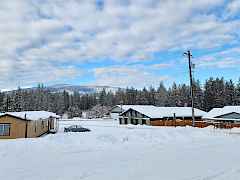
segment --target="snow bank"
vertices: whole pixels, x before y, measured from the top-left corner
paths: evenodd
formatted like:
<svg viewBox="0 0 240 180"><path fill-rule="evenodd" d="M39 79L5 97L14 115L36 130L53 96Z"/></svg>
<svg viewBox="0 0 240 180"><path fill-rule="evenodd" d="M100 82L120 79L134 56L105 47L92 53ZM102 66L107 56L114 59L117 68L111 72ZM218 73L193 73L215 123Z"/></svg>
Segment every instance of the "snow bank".
<svg viewBox="0 0 240 180"><path fill-rule="evenodd" d="M240 173L240 158L238 150L240 147L240 129L226 130L221 130L210 128L201 129L190 127L157 127L128 125L120 126L114 121L99 121L61 121L60 132L54 135L48 135L42 138L28 139L8 140L0 141L0 158L1 162L0 167L1 171L0 175L0 179L9 180L16 180L20 179L29 180L74 180L79 179L94 180L98 179L111 180L121 180L126 179L135 180L156 180L160 179L167 180L234 180L239 179ZM64 133L62 128L73 124L79 124L92 130L90 133Z"/></svg>

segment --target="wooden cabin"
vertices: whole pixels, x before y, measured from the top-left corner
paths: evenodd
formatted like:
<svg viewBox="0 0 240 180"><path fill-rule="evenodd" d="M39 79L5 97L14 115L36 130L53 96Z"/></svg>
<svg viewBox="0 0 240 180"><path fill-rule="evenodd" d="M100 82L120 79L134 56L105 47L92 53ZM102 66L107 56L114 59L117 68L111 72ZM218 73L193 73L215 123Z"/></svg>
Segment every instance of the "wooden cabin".
<svg viewBox="0 0 240 180"><path fill-rule="evenodd" d="M49 133L53 133L57 131L58 125L57 121L58 121L59 116L54 113L50 112L42 111L27 111L25 112L9 112L0 114L0 139L6 139L27 138L31 138L38 137L44 134Z"/></svg>
<svg viewBox="0 0 240 180"><path fill-rule="evenodd" d="M119 123L122 124L132 124L136 125L138 124L142 125L147 124L145 125L160 126L184 126L188 125L191 126L192 124L192 112L191 107L166 107L146 106L136 106L127 110L121 114L120 113ZM197 127L206 127L206 122L205 124L202 120L202 116L206 114L206 112L200 110L195 108L195 118L196 122L195 123Z"/></svg>

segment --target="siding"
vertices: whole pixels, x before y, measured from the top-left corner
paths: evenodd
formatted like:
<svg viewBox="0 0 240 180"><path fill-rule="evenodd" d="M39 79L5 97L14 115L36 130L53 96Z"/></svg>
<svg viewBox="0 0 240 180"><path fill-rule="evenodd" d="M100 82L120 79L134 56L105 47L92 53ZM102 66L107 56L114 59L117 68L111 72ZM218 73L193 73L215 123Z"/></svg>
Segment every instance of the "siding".
<svg viewBox="0 0 240 180"><path fill-rule="evenodd" d="M25 138L26 130L26 125L27 127L27 137L31 138L40 136L45 133L47 133L49 128L48 125L48 119L44 120L32 121L27 121L23 120L10 116L4 116L0 117L0 123L7 123L11 125L10 130L10 136L0 136L0 139L12 139L21 138Z"/></svg>
<svg viewBox="0 0 240 180"><path fill-rule="evenodd" d="M217 118L230 119L240 119L240 114L238 113L231 113L223 115L216 117Z"/></svg>
<svg viewBox="0 0 240 180"><path fill-rule="evenodd" d="M38 137L48 132L48 120L39 120L37 121L32 121L28 122L28 137L32 138L34 137Z"/></svg>
<svg viewBox="0 0 240 180"><path fill-rule="evenodd" d="M0 123L9 123L11 125L10 130L10 136L0 136L0 139L8 139L23 138L25 137L26 121L20 120L19 120L16 118L11 117L7 116L4 116L0 117Z"/></svg>

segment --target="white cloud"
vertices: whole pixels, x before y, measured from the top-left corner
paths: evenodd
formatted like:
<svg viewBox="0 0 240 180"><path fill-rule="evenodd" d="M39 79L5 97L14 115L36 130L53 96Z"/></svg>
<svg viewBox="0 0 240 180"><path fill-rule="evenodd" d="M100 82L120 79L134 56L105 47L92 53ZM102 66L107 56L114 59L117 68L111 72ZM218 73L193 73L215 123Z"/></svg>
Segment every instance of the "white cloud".
<svg viewBox="0 0 240 180"><path fill-rule="evenodd" d="M218 68L224 69L229 68L239 69L240 61L239 56L240 58L240 48L229 48L229 49L221 51L214 53L210 53L210 54L199 57L198 58L194 60L197 66L201 68L205 68L207 67L215 69Z"/></svg>
<svg viewBox="0 0 240 180"><path fill-rule="evenodd" d="M0 88L7 85L3 82L11 79L11 86L16 85L19 80L19 72L25 72L21 74L22 80L22 85L28 84L42 79L43 82L49 81L53 82L61 77L65 73L67 78L80 75L68 73L62 67L68 64L73 66L79 64L106 58L119 63L127 61L138 61L147 60L152 57L153 53L169 50L201 49L218 47L228 44L236 43L236 36L239 36L240 21L236 20L225 20L215 14L214 8L224 5L224 0L206 0L196 1L188 0L181 3L177 0L160 1L158 0L105 0L101 8L96 7L95 0L55 0L31 1L7 0L0 2L0 41L2 46L0 50L0 67L1 77ZM232 1L226 8L230 11L236 14L238 8L237 1ZM134 77L140 79L144 77L150 82L154 81L151 75L140 75L135 73ZM43 64L50 72L46 73L38 73L39 64ZM75 71L84 71L76 67L71 68ZM49 73L52 78L48 80ZM130 83L126 81L126 85Z"/></svg>
<svg viewBox="0 0 240 180"><path fill-rule="evenodd" d="M174 66L174 64L172 63L161 63L157 64L153 64L151 67L155 69L169 68Z"/></svg>
<svg viewBox="0 0 240 180"><path fill-rule="evenodd" d="M229 16L233 16L239 13L240 9L240 1L238 0L233 0L228 4L227 9L227 11Z"/></svg>
<svg viewBox="0 0 240 180"><path fill-rule="evenodd" d="M102 85L106 85L120 87L127 87L125 86L132 87L141 88L145 86L145 87L154 86L158 86L161 81L164 81L170 79L170 77L166 76L159 75L151 71L151 67L150 69L146 68L142 65L137 65L133 66L117 66L101 68L97 68L94 70L94 74L96 79L95 84Z"/></svg>

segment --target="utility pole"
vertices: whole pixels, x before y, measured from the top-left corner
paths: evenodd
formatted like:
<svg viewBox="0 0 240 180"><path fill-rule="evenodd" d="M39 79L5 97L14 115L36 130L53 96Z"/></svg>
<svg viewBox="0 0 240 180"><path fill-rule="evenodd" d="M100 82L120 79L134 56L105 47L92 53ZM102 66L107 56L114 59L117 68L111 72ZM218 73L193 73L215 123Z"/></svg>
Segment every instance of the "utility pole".
<svg viewBox="0 0 240 180"><path fill-rule="evenodd" d="M195 127L195 120L194 105L194 96L193 83L192 70L192 66L191 59L192 55L189 49L188 51L183 54L188 57L189 72L190 82L190 93L191 97L192 111L192 126Z"/></svg>

